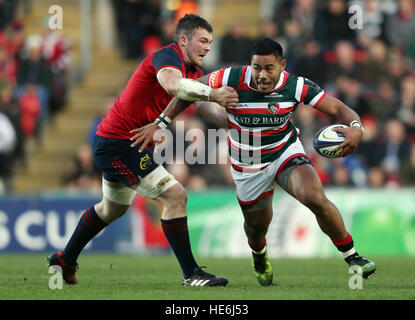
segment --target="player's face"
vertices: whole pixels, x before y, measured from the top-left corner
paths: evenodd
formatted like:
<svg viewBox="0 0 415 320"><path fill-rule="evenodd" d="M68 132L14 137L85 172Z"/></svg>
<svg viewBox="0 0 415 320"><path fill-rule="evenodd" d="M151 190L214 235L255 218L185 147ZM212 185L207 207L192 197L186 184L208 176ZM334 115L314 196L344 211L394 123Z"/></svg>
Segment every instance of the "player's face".
<svg viewBox="0 0 415 320"><path fill-rule="evenodd" d="M281 71L284 71L286 65L286 61L280 57L276 57L273 53L268 55L254 55L251 62L252 68L252 79L254 87L256 87L259 92L264 93L268 93L272 91L276 86L280 78Z"/></svg>
<svg viewBox="0 0 415 320"><path fill-rule="evenodd" d="M186 63L193 66L202 66L203 60L206 55L211 49L210 45L213 39L212 34L207 31L208 30L201 28L197 28L194 32L191 38L186 38L187 40L184 47L184 54Z"/></svg>

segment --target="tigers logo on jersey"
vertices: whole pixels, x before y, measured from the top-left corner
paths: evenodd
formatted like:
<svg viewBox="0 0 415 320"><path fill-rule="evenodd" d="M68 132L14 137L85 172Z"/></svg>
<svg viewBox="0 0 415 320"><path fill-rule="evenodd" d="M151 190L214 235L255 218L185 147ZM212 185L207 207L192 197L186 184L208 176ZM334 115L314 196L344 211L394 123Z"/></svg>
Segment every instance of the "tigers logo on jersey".
<svg viewBox="0 0 415 320"><path fill-rule="evenodd" d="M151 163L151 160L148 154L146 154L143 158L142 156L140 162L139 166L140 164L140 169L145 170L146 170Z"/></svg>
<svg viewBox="0 0 415 320"><path fill-rule="evenodd" d="M208 82L210 87L213 88L219 88L222 86L222 82L223 74L224 70L222 69L220 70L219 70L212 72L209 76Z"/></svg>
<svg viewBox="0 0 415 320"><path fill-rule="evenodd" d="M278 103L274 104L275 103L269 103L268 106L268 111L269 109L270 113L277 114L280 108L280 105Z"/></svg>

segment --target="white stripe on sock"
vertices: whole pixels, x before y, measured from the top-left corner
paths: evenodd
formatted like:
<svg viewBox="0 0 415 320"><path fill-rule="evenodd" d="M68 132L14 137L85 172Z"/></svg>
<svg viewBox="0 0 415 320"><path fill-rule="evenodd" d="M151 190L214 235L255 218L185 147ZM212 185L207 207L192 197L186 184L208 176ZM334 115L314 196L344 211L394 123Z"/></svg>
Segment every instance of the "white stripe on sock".
<svg viewBox="0 0 415 320"><path fill-rule="evenodd" d="M343 255L345 259L351 255L355 253L356 253L356 251L354 247L353 248L345 252L342 252Z"/></svg>
<svg viewBox="0 0 415 320"><path fill-rule="evenodd" d="M266 251L266 245L264 245L264 247L259 251L252 250L252 252L253 252L258 255L264 254Z"/></svg>

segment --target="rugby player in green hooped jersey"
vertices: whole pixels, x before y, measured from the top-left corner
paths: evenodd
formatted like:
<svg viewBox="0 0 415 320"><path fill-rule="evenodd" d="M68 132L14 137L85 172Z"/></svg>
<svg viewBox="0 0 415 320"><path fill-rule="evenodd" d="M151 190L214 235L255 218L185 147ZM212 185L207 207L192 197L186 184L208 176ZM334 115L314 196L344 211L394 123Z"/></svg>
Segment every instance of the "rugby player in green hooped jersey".
<svg viewBox="0 0 415 320"><path fill-rule="evenodd" d="M315 215L320 228L329 237L340 252L349 266L356 266L356 272L361 272L364 279L376 271L376 264L359 255L354 247L353 239L346 229L338 209L326 196L321 182L298 137L298 129L294 127L290 119L299 103L308 105L332 117L338 123L344 124L350 127L334 129L346 136L345 140L337 149L343 148L341 156L344 157L354 152L363 134L363 129L358 115L338 99L327 94L314 83L306 78L289 74L285 70L286 64L280 44L265 37L254 45L251 57L251 65L237 68L225 68L211 73L197 80L214 88L229 86L235 88L239 96L239 103L235 108L220 109L208 102L199 102L195 104L201 114L209 120L222 127L229 127L229 154L231 162L231 171L236 187L236 192L244 217L244 229L252 252L254 273L261 285L271 285L273 280L273 271L267 255L266 234L273 215L272 200L275 183L279 184L284 190L310 209ZM132 146L141 143L141 148L152 142L155 131L165 127L159 123L172 119L193 102L174 98L160 116L160 120L139 129L133 130Z"/></svg>

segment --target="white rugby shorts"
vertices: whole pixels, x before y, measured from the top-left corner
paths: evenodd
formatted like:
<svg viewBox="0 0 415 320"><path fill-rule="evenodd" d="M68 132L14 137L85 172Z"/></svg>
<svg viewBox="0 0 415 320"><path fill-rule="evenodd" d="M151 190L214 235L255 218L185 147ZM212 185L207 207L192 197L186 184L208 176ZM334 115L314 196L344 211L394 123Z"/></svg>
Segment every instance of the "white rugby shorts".
<svg viewBox="0 0 415 320"><path fill-rule="evenodd" d="M263 170L251 172L243 171L245 172L238 171L231 167L231 171L236 187L236 192L239 203L243 205L248 205L256 203L260 199L273 194L275 184L278 180L278 176L288 161L297 156L304 156L308 158L305 152L302 144L298 138L295 142L289 146L281 156L271 163Z"/></svg>

